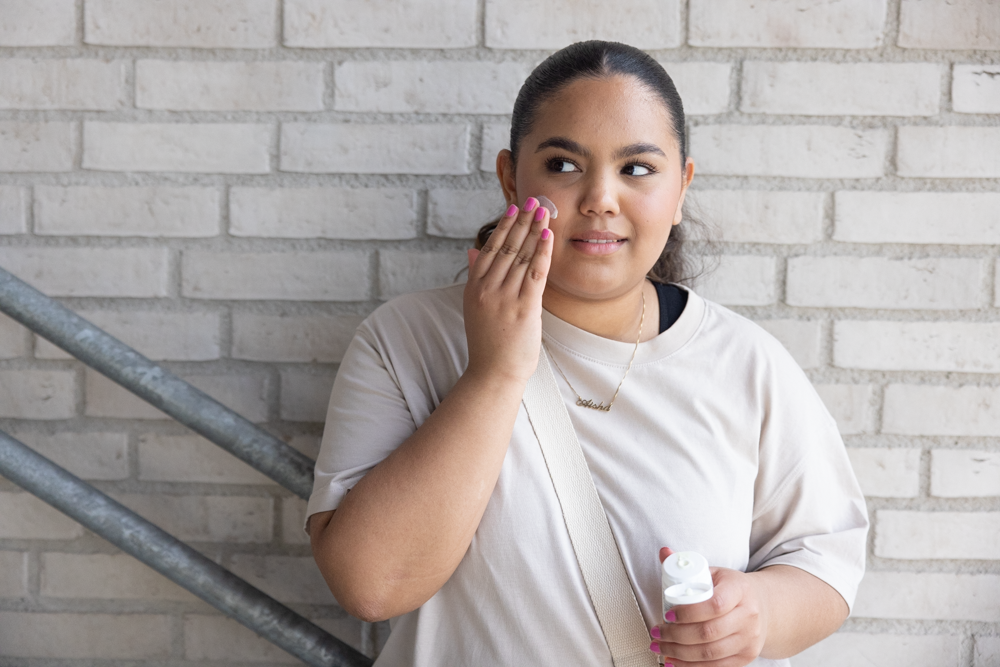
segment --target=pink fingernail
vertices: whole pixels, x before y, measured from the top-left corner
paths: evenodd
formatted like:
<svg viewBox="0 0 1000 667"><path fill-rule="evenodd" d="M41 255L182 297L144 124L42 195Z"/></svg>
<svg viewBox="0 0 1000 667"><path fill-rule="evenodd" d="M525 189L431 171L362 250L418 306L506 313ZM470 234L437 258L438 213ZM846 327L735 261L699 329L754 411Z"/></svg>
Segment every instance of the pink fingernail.
<svg viewBox="0 0 1000 667"><path fill-rule="evenodd" d="M546 209L542 207L538 207L535 212L534 221L539 222L543 219L545 215Z"/></svg>
<svg viewBox="0 0 1000 667"><path fill-rule="evenodd" d="M659 645L657 642L652 642L650 645L650 650L655 653L659 653L660 650Z"/></svg>
<svg viewBox="0 0 1000 667"><path fill-rule="evenodd" d="M541 239L543 240L547 240L551 235L551 231L547 228L542 230L541 235Z"/></svg>
<svg viewBox="0 0 1000 667"><path fill-rule="evenodd" d="M654 638L656 639L660 639L661 637L660 630L658 626L654 626L650 631L650 635Z"/></svg>
<svg viewBox="0 0 1000 667"><path fill-rule="evenodd" d="M674 623L677 621L676 614L673 610L669 610L665 615L665 619L667 622Z"/></svg>
<svg viewBox="0 0 1000 667"><path fill-rule="evenodd" d="M666 663L665 662L664 667L673 667L675 666L671 663Z"/></svg>
<svg viewBox="0 0 1000 667"><path fill-rule="evenodd" d="M526 201L524 206L524 210L528 212L535 210L539 203L538 200L533 197L529 197Z"/></svg>
<svg viewBox="0 0 1000 667"><path fill-rule="evenodd" d="M511 217L515 215L518 211L518 207L513 204L508 207L508 208L505 215L507 217Z"/></svg>

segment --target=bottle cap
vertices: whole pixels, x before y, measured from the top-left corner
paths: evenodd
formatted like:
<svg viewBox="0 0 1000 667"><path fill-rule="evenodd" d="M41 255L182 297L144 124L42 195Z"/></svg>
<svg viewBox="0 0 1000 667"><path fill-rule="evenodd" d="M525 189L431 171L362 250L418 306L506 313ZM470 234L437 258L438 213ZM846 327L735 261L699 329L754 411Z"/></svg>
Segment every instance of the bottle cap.
<svg viewBox="0 0 1000 667"><path fill-rule="evenodd" d="M686 551L673 554L664 561L662 566L665 583L669 581L678 583L700 579L710 579L710 572L708 563L704 556L694 551Z"/></svg>
<svg viewBox="0 0 1000 667"><path fill-rule="evenodd" d="M688 582L672 586L664 590L663 596L665 602L672 606L681 605L693 604L705 601L712 598L714 591L713 587L708 584L697 582Z"/></svg>

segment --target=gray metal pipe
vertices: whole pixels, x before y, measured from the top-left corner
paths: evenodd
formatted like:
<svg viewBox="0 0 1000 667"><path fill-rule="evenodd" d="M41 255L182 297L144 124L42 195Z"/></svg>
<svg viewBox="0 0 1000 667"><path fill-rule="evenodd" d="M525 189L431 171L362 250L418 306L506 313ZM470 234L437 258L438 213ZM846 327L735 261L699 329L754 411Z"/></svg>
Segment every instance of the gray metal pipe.
<svg viewBox="0 0 1000 667"><path fill-rule="evenodd" d="M369 667L373 661L285 606L44 457L4 432L0 430L0 474L69 516L125 552L133 556L286 651L314 667Z"/></svg>
<svg viewBox="0 0 1000 667"><path fill-rule="evenodd" d="M178 421L250 465L302 498L309 498L312 487L314 461L166 370L0 267L0 310L29 329L45 338Z"/></svg>

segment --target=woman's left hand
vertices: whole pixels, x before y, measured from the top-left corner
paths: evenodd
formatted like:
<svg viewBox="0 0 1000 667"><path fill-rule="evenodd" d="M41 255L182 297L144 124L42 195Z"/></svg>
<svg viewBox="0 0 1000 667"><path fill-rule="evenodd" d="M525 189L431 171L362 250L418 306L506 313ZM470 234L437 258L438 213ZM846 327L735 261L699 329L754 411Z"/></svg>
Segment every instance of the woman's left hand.
<svg viewBox="0 0 1000 667"><path fill-rule="evenodd" d="M700 603L675 607L667 612L666 623L654 627L651 631L653 642L650 648L664 656L667 662L675 667L697 666L702 667L741 667L751 662L759 656L764 646L767 632L767 602L765 593L753 576L735 570L713 567L714 595L710 600Z"/></svg>

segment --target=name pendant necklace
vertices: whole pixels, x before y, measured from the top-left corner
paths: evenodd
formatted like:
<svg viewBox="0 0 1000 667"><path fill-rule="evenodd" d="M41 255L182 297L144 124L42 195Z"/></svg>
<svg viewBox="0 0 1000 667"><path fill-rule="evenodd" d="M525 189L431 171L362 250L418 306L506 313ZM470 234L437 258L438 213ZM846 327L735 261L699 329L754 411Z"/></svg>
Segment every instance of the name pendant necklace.
<svg viewBox="0 0 1000 667"><path fill-rule="evenodd" d="M576 406L587 408L609 413L633 364L640 343L645 313L645 309L646 305L644 292L642 292L642 310L640 320L639 332L632 355L625 372L609 403L606 405L602 402L597 404L591 399L584 399L574 387L553 356L549 357L554 365L569 387L577 396Z"/></svg>

